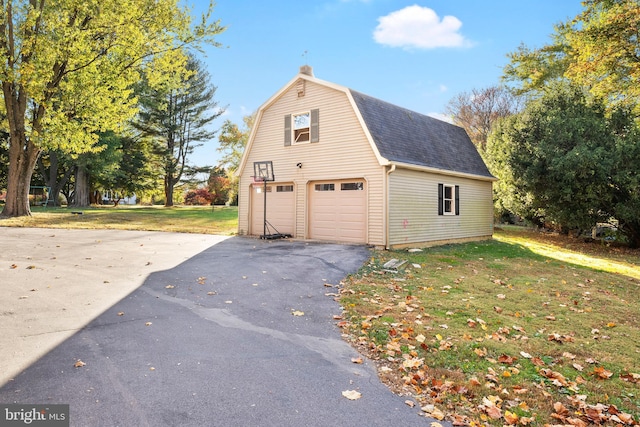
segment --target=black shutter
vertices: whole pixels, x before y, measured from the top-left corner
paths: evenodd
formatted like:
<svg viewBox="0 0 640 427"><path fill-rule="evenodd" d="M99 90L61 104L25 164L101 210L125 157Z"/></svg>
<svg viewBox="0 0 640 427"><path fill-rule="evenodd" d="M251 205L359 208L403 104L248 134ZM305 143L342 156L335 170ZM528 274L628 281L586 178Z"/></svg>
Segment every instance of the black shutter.
<svg viewBox="0 0 640 427"><path fill-rule="evenodd" d="M319 142L319 109L314 109L310 111L310 142L315 143Z"/></svg>
<svg viewBox="0 0 640 427"><path fill-rule="evenodd" d="M442 184L438 184L438 215L443 215L444 213L444 185Z"/></svg>
<svg viewBox="0 0 640 427"><path fill-rule="evenodd" d="M459 196L459 187L457 184L455 187L455 215L460 215Z"/></svg>
<svg viewBox="0 0 640 427"><path fill-rule="evenodd" d="M284 120L284 146L291 146L291 125L292 119L291 115L285 115Z"/></svg>

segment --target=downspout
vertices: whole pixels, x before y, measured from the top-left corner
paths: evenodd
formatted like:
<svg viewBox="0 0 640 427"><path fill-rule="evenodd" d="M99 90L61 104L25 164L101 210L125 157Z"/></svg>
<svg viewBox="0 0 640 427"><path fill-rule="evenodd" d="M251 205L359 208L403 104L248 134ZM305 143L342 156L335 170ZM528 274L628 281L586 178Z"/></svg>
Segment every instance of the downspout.
<svg viewBox="0 0 640 427"><path fill-rule="evenodd" d="M388 250L390 249L389 238L390 227L389 222L390 205L389 202L389 178L390 174L396 170L396 164L391 164L389 169L386 171L385 188L385 222L384 220L385 228L385 249Z"/></svg>

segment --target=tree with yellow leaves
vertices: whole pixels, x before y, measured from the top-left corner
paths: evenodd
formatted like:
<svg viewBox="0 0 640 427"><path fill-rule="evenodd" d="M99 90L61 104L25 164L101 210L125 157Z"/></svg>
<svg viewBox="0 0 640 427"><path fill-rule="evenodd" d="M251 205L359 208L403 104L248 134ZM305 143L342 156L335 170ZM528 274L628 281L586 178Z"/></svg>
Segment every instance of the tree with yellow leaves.
<svg viewBox="0 0 640 427"><path fill-rule="evenodd" d="M158 82L186 66L184 49L207 43L217 46L214 37L226 29L217 21L211 21L212 3L198 24L193 25L190 10L174 0L0 0L0 79L9 135L9 162L6 203L1 215L10 217L30 215L28 196L31 177L37 160L43 149L57 149L74 155L95 150L98 132L118 129L136 113L136 103L131 86L144 75L151 82Z"/></svg>

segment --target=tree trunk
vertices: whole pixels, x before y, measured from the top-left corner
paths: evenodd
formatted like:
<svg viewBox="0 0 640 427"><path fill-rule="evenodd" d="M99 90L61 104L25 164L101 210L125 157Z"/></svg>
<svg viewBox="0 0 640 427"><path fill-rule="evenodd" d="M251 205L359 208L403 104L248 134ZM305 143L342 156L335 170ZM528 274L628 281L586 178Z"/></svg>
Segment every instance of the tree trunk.
<svg viewBox="0 0 640 427"><path fill-rule="evenodd" d="M173 197L174 182L171 176L167 174L164 179L165 202L165 207L170 207L174 206Z"/></svg>
<svg viewBox="0 0 640 427"><path fill-rule="evenodd" d="M75 207L86 207L90 206L89 176L86 168L82 166L78 166L76 169L75 182L74 200L73 205Z"/></svg>
<svg viewBox="0 0 640 427"><path fill-rule="evenodd" d="M24 142L26 139L23 133L12 132L10 137L9 160L9 166L7 184L7 193L5 205L0 216L9 217L30 216L31 212L29 204L29 194L31 179L40 151L32 142Z"/></svg>

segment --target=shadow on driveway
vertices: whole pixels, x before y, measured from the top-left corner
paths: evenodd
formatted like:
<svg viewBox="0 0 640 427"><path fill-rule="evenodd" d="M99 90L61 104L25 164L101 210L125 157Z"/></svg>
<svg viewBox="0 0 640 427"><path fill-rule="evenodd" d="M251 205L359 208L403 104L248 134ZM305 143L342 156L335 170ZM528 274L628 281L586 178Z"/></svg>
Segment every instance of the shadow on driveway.
<svg viewBox="0 0 640 427"><path fill-rule="evenodd" d="M333 295L341 279L358 269L369 256L367 248L356 246L231 238L212 247L169 270L152 273L141 286L42 358L0 389L0 403L69 403L71 426L361 426L426 425L428 420L417 415L419 409L406 406L403 398L392 394L377 378L374 365L354 365L350 359L359 355L341 338L332 316L342 312ZM359 400L351 401L341 395L344 390L357 390L363 394ZM79 359L87 365L73 367Z"/></svg>

